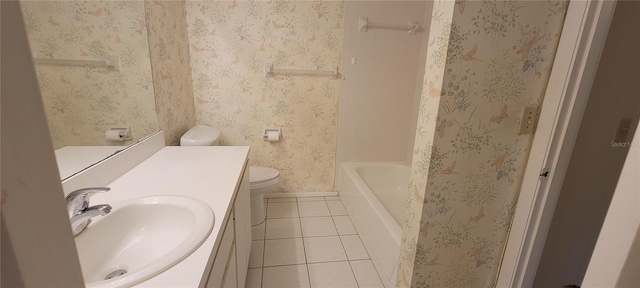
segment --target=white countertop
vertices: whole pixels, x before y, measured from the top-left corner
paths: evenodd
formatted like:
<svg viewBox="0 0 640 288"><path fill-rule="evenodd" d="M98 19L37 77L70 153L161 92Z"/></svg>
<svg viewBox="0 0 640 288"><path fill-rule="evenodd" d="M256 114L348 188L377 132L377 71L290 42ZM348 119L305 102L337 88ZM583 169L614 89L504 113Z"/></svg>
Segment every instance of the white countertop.
<svg viewBox="0 0 640 288"><path fill-rule="evenodd" d="M94 195L91 199L91 205L108 204L118 201L153 195L176 195L192 197L201 200L210 205L215 217L213 229L208 237L199 248L185 259L162 273L135 286L138 287L198 287L206 270L214 247L218 245L222 237L221 229L232 208L231 203L234 198L234 194L240 182L244 168L247 162L249 147L241 146L192 146L188 147L165 147L108 185L112 189L107 193Z"/></svg>

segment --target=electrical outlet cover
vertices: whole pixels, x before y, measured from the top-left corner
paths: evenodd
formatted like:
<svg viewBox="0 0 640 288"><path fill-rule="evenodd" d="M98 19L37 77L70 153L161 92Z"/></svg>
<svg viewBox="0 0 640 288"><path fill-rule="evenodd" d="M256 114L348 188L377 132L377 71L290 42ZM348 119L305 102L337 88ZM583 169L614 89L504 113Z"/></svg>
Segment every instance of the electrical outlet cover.
<svg viewBox="0 0 640 288"><path fill-rule="evenodd" d="M518 135L529 134L533 134L537 125L539 110L536 104L524 107L522 113L520 121L520 125L518 131Z"/></svg>

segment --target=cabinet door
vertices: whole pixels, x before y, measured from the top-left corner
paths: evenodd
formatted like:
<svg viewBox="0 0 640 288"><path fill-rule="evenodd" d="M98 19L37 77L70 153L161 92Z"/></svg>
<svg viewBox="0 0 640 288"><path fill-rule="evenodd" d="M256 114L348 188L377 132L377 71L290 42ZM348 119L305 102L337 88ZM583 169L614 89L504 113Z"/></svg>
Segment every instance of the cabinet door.
<svg viewBox="0 0 640 288"><path fill-rule="evenodd" d="M224 279L221 287L228 288L244 288L244 283L243 286L239 286L238 280L237 269L237 259L235 249L232 249L232 253L229 256L225 273ZM234 246L236 246L235 244L234 242Z"/></svg>
<svg viewBox="0 0 640 288"><path fill-rule="evenodd" d="M235 242L235 224L233 220L233 210L223 232L223 236L221 241L212 266L206 286L206 288L218 288L222 287L228 264L231 253L235 258L234 240Z"/></svg>
<svg viewBox="0 0 640 288"><path fill-rule="evenodd" d="M236 254L238 282L238 287L244 287L247 272L252 241L251 230L250 192L249 183L249 169L246 168L242 178L241 183L237 192L236 199L234 206L235 218L236 244Z"/></svg>

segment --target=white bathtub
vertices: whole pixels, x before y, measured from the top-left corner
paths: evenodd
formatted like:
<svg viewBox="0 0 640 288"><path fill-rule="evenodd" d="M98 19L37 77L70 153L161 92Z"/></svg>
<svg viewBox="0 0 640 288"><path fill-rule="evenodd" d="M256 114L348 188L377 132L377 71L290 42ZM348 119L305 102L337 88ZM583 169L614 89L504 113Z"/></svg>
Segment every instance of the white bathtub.
<svg viewBox="0 0 640 288"><path fill-rule="evenodd" d="M404 164L395 162L353 162L341 164L339 179L339 195L364 245L367 250L376 269L386 287L394 287L397 269L402 233L400 223L405 215L405 207L410 171L410 167Z"/></svg>

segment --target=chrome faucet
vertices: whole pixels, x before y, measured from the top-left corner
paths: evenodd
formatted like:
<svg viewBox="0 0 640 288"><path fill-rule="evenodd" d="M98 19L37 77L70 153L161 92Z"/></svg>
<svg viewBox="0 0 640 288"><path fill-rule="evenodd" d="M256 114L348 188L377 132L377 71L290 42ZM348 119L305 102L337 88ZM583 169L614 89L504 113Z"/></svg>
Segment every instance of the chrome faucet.
<svg viewBox="0 0 640 288"><path fill-rule="evenodd" d="M96 216L103 216L111 212L112 207L109 205L97 205L89 207L89 196L95 193L103 193L111 190L107 187L95 187L93 188L85 188L74 191L67 195L66 200L67 207L74 236L76 236L82 232L90 223L92 218Z"/></svg>

